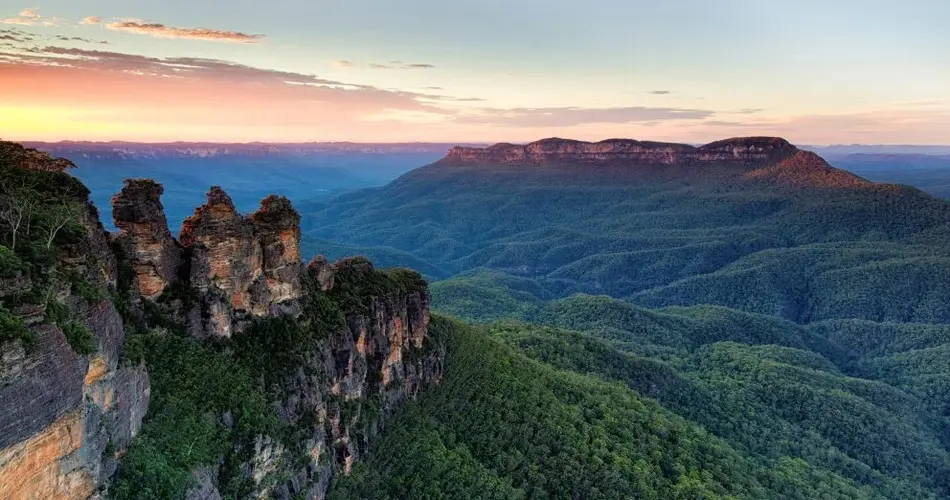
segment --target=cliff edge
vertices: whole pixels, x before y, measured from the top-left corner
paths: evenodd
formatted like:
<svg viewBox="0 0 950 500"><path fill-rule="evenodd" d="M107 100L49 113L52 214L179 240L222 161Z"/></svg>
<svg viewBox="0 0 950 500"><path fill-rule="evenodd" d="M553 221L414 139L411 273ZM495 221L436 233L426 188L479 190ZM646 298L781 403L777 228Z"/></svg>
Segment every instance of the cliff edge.
<svg viewBox="0 0 950 500"><path fill-rule="evenodd" d="M74 165L10 143L0 143L0 376L0 498L220 498L233 495L266 498L324 498L334 475L348 473L367 451L394 411L441 378L444 349L429 334L429 291L424 279L411 270L377 270L363 257L332 263L318 256L305 266L300 257L300 218L288 199L270 195L252 215L239 214L223 189L211 187L207 201L185 223L177 239L168 227L161 202L162 186L148 179L130 179L112 201L117 234L106 233L83 185L66 172ZM17 213L31 216L29 226L18 222Z"/></svg>

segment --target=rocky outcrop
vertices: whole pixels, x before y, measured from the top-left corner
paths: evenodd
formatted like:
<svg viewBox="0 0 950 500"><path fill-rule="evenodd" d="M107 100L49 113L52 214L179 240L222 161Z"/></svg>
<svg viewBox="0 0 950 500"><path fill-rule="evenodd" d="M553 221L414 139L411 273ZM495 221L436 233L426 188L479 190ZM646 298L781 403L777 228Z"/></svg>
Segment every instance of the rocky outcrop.
<svg viewBox="0 0 950 500"><path fill-rule="evenodd" d="M190 330L197 336L227 337L240 330L253 318L296 313L302 291L300 281L301 264L299 250L300 237L299 216L286 198L273 196L264 199L259 210L248 217L238 213L231 199L220 187L214 186L209 191L206 204L198 208L194 215L185 220L178 241L172 237L161 209L161 186L149 180L130 180L113 200L113 217L120 232L118 238L132 262L141 295L147 299L155 299L180 280L183 287L195 290L199 296L194 310L181 312L188 319Z"/></svg>
<svg viewBox="0 0 950 500"><path fill-rule="evenodd" d="M177 281L178 271L181 264L180 250L169 230L160 198L164 188L150 179L130 179L125 181L122 191L112 198L114 225L120 230L118 238L134 270L139 291L142 296L150 299L156 297Z"/></svg>
<svg viewBox="0 0 950 500"><path fill-rule="evenodd" d="M798 150L784 139L767 137L750 137L729 139L715 142L699 147L683 144L653 142L624 139L610 139L594 143L556 138L545 139L524 145L502 143L485 148L453 147L439 163L448 164L492 163L538 165L552 163L582 163L620 161L627 163L664 165L722 163L742 165L756 165L776 161L794 154Z"/></svg>
<svg viewBox="0 0 950 500"><path fill-rule="evenodd" d="M299 245L300 241L299 216L286 198L271 196L262 201L260 209L247 218L237 212L229 196L219 187L214 186L208 194L208 201L184 222L179 239L191 255L190 274L191 284L203 293L215 286L224 293L232 310L258 316L281 313L280 306L299 299L302 290L299 281L300 265Z"/></svg>
<svg viewBox="0 0 950 500"><path fill-rule="evenodd" d="M87 203L77 216L86 233L57 249L55 262L35 262L27 272L11 266L0 277L0 312L23 322L30 337L0 336L0 499L86 499L106 496L120 458L142 427L152 390L145 367L124 357L127 329L161 337L189 332L197 338L239 336L221 342L254 373L280 419L291 427L295 439L267 429L234 444L238 469L258 498L324 498L334 476L347 473L365 454L394 411L429 386L442 380L444 348L428 336L429 292L420 275L408 270L378 271L363 257L332 263L321 257L301 266L299 216L285 197L265 197L259 210L245 217L237 212L224 190L212 187L207 202L185 223L179 241L171 236L161 205L162 187L151 180L130 180L114 198L113 217L120 232L112 237L104 231L95 208ZM221 498L219 475L235 473L220 463L204 463L193 471L195 480L186 497L209 500ZM277 328L294 331L277 361L272 358L280 343L265 335ZM239 409L220 415L220 426L238 428L242 422ZM261 367L238 351L250 345L263 354ZM91 333L91 347L76 340L77 331ZM73 281L52 286L54 272ZM64 175L52 166L46 171Z"/></svg>
<svg viewBox="0 0 950 500"><path fill-rule="evenodd" d="M50 324L34 328L37 343L28 350L18 343L7 343L0 347L4 372L0 394L0 499L73 499L89 497L108 481L116 469L117 457L128 445L139 430L148 405L149 391L148 377L143 367L123 365L120 361L124 333L121 319L108 299L84 308L85 325L96 335L96 352L89 356L78 355L70 347L61 329Z"/></svg>

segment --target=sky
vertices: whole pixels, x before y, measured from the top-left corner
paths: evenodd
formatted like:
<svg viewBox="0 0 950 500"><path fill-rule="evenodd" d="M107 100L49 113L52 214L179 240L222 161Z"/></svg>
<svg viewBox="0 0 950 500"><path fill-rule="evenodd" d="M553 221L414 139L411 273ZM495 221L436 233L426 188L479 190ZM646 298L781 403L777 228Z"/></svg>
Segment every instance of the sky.
<svg viewBox="0 0 950 500"><path fill-rule="evenodd" d="M950 3L946 0L801 0L793 2L750 0L585 0L271 0L162 0L32 0L22 6L11 0L0 6L0 138L11 140L84 140L266 142L339 141L382 142L524 142L552 136L591 140L619 137L700 143L733 136L776 135L800 144L950 144Z"/></svg>

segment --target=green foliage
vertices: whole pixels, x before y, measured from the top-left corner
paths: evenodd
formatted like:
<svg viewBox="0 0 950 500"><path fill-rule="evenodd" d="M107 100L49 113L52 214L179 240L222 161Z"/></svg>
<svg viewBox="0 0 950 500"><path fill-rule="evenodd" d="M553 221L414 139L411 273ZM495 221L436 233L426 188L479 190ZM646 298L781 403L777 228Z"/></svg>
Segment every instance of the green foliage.
<svg viewBox="0 0 950 500"><path fill-rule="evenodd" d="M95 351L97 343L94 335L81 321L72 317L65 305L48 298L60 290L64 280L68 283L73 294L88 301L102 300L102 291L94 284L89 282L62 261L63 251L68 247L74 248L83 241L85 230L80 223L81 210L85 210L89 192L78 180L66 173L22 168L16 166L24 152L21 146L3 142L0 146L0 240L6 244L0 247L0 286L14 289L0 300L1 340L17 339L28 342L32 341L32 335L20 319L9 311L21 309L29 311L44 310L46 322L58 325L63 331L72 349L79 354L89 354Z"/></svg>
<svg viewBox="0 0 950 500"><path fill-rule="evenodd" d="M115 499L158 499L181 498L193 479L192 472L197 466L217 464L222 457L245 456L256 435L280 436L284 432L265 396L258 388L250 371L225 353L190 339L168 334L139 334L130 338L128 349L133 351L133 357L142 356L148 367L151 386L151 400L143 429L123 459L112 493ZM222 478L221 490L226 492L240 487L243 475L239 470ZM226 426L222 417L227 411L233 415L233 427Z"/></svg>
<svg viewBox="0 0 950 500"><path fill-rule="evenodd" d="M0 245L0 278L6 278L14 276L19 272L25 269L24 263L21 260L16 254L6 246Z"/></svg>
<svg viewBox="0 0 950 500"><path fill-rule="evenodd" d="M950 312L945 301L950 242L950 204L908 187L875 185L829 188L808 171L785 170L793 183L764 182L750 178L746 167L720 165L656 167L636 164L558 165L553 163L533 168L499 165L430 165L409 173L382 189L344 195L303 215L308 240L341 242L350 252L388 250L388 264L441 269L444 275L463 274L433 288L438 307L457 315L484 320L523 314L518 302L527 302L508 285L486 286L486 280L463 273L484 269L530 280L545 293L563 297L577 293L604 294L653 307L713 304L804 322L838 318L857 318L882 321L950 322Z"/></svg>
<svg viewBox="0 0 950 500"><path fill-rule="evenodd" d="M364 314L368 313L374 301L380 299L384 300L400 297L404 297L408 294L422 289L425 285L424 279L416 272L408 269L398 268L387 270L377 270L369 260L361 256L344 259L335 264L334 286L329 293L339 302L340 308L348 314Z"/></svg>
<svg viewBox="0 0 950 500"><path fill-rule="evenodd" d="M91 330L78 320L72 320L61 325L61 328L70 346L77 354L84 355L88 355L94 353L97 348L97 341L95 335Z"/></svg>
<svg viewBox="0 0 950 500"><path fill-rule="evenodd" d="M468 327L434 315L432 333L448 341L447 371L442 385L426 395L415 405L401 412L366 464L354 475L336 484L331 498L631 498L779 498L784 490L793 498L809 498L821 492L837 498L862 498L874 496L847 480L804 463L784 460L775 465L744 457L722 441L623 386L551 368L528 359Z"/></svg>
<svg viewBox="0 0 950 500"><path fill-rule="evenodd" d="M18 340L29 346L33 342L34 338L30 330L26 328L21 318L15 315L0 305L0 345L12 341Z"/></svg>
<svg viewBox="0 0 950 500"><path fill-rule="evenodd" d="M407 270L375 270L367 261L355 259L338 268L333 292L324 292L310 273L302 277L307 294L301 315L258 319L228 340L204 343L190 339L170 315L176 303L191 304L196 296L194 290L184 286L170 288L156 302L145 302L146 326L165 328L169 333L134 333L127 336L126 358L144 362L149 370L152 398L141 435L137 437L122 463L114 492L116 498L179 498L194 479L191 472L201 465L217 469L221 492L228 498L245 498L251 491L242 464L248 460L255 437L265 435L282 442L289 451L289 460L297 460L311 431L302 421L294 428L278 420L269 402L281 397L283 386L328 337L347 329L346 316L365 313L378 300L404 299L426 285L417 273ZM356 401L341 404L344 420L368 419L381 414L380 402L371 400L359 407ZM126 284L120 282L114 301L121 302ZM233 414L234 425L231 429L224 424L223 414Z"/></svg>
<svg viewBox="0 0 950 500"><path fill-rule="evenodd" d="M431 287L434 307L446 313L473 321L489 321L502 318L520 318L529 315L532 310L540 305L541 299L552 298L551 294L531 280L510 275L499 271L479 270L434 283Z"/></svg>
<svg viewBox="0 0 950 500"><path fill-rule="evenodd" d="M307 243L340 254L362 249L390 264L411 265L434 277L456 276L432 286L433 303L443 311L481 323L507 318L475 329L433 314L430 345L448 346L443 384L397 413L352 475L334 477L332 499L473 498L945 498L950 496L950 369L948 285L950 281L950 205L904 187L876 186L829 189L804 170L781 173L804 188L749 180L743 168L615 165L594 169L547 165L537 168L428 166L374 192L350 194L312 209ZM117 498L181 498L198 466L215 468L223 495L239 499L251 493L241 470L255 436L268 435L296 451L307 436L277 419L270 405L316 345L346 329L355 316L373 314L422 289L422 275L407 269L379 271L364 257L351 258L336 266L335 288L324 293L312 275L303 277L308 296L300 316L259 320L229 340L201 343L184 337L169 311L195 303L196 291L183 285L144 305L144 323L130 307L132 268L120 254L119 285L110 293L128 326L127 357L147 363L152 382L152 402L143 430L123 460L113 492ZM0 277L22 273L39 283L77 234L67 229L49 247L31 234L19 239L15 252L0 246ZM370 422L382 413L381 400L334 401L346 422ZM89 301L102 297L95 285L69 278L72 293ZM77 325L54 300L47 315L67 330ZM23 327L0 307L0 326ZM39 300L38 288L3 302ZM50 189L28 179L17 184L38 192ZM66 333L81 340L89 331ZM153 326L171 333L144 333Z"/></svg>
<svg viewBox="0 0 950 500"><path fill-rule="evenodd" d="M69 272L67 275L70 286L70 289L72 293L90 302L97 302L104 299L104 295L100 287L90 282L77 273L73 272Z"/></svg>

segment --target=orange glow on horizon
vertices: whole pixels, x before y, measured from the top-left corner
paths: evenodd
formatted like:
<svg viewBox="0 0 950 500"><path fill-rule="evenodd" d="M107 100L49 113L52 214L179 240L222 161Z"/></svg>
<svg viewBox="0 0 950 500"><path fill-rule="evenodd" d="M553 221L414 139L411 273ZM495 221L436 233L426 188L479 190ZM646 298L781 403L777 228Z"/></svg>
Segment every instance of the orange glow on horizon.
<svg viewBox="0 0 950 500"><path fill-rule="evenodd" d="M950 144L950 111L941 109L895 109L840 115L791 117L751 115L741 121L672 119L649 122L578 124L560 127L468 122L460 119L467 110L453 107L451 102L429 101L402 92L368 88L342 88L318 85L289 85L277 79L266 81L242 79L242 75L204 75L200 78L154 76L86 68L0 63L0 137L15 140L86 140L264 142L344 141L367 142L524 142L552 136L590 140L617 137L700 143L731 136L778 135L800 144L857 143Z"/></svg>

